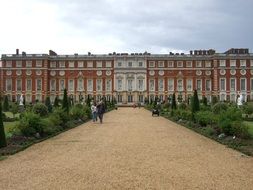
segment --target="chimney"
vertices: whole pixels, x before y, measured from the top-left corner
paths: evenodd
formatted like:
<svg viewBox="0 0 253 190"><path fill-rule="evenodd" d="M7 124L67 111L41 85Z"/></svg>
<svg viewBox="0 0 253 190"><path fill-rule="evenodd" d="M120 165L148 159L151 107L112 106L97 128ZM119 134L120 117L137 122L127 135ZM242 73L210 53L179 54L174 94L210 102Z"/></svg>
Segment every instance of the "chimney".
<svg viewBox="0 0 253 190"><path fill-rule="evenodd" d="M19 49L16 49L16 55L19 55Z"/></svg>
<svg viewBox="0 0 253 190"><path fill-rule="evenodd" d="M192 49L191 51L190 49L190 55L194 54L193 53Z"/></svg>

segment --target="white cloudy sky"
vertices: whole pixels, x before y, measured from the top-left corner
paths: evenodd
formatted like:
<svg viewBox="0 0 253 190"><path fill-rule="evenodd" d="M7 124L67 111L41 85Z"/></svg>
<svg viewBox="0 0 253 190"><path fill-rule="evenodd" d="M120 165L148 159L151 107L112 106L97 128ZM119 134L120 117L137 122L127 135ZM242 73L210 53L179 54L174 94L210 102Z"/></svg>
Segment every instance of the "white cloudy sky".
<svg viewBox="0 0 253 190"><path fill-rule="evenodd" d="M253 47L253 13L252 9L253 5L253 0L138 0L1 0L0 3L1 8L0 13L0 54L4 54L15 53L15 49L17 48L28 53L48 53L49 48L55 51L59 54L71 54L75 53L84 54L88 52L97 53L122 52L142 52L147 51L153 53L167 53L171 51L178 52L182 51L187 52L192 49L205 49L214 48L221 53L230 48L249 48L252 53Z"/></svg>

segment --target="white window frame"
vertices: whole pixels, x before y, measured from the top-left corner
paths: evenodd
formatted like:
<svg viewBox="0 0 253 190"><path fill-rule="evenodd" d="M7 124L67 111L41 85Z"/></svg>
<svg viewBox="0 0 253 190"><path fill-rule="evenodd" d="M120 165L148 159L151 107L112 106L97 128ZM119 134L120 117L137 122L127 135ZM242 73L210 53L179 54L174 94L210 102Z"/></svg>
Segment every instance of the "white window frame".
<svg viewBox="0 0 253 190"><path fill-rule="evenodd" d="M206 79L205 82L205 91L208 92L212 91L212 86L211 79ZM207 88L208 84L207 86L208 83L209 81L209 89L207 89Z"/></svg>
<svg viewBox="0 0 253 190"><path fill-rule="evenodd" d="M219 83L220 84L219 87L220 91L226 91L226 78L220 78ZM224 89L222 89L222 82L224 79Z"/></svg>
<svg viewBox="0 0 253 190"><path fill-rule="evenodd" d="M82 78L78 78L77 81L77 87L78 91L83 91L84 89L84 79Z"/></svg>
<svg viewBox="0 0 253 190"><path fill-rule="evenodd" d="M31 78L27 78L29 79L26 79L26 91L32 91L32 79ZM28 88L28 81L31 81L31 83L30 88Z"/></svg>
<svg viewBox="0 0 253 190"><path fill-rule="evenodd" d="M226 60L219 60L219 67L226 67Z"/></svg>
<svg viewBox="0 0 253 190"><path fill-rule="evenodd" d="M78 61L78 68L83 68L84 66L84 62L82 61Z"/></svg>
<svg viewBox="0 0 253 190"><path fill-rule="evenodd" d="M155 61L149 61L149 67L153 68L154 66L155 68Z"/></svg>
<svg viewBox="0 0 253 190"><path fill-rule="evenodd" d="M174 68L174 61L168 61L168 67L172 68L173 66Z"/></svg>
<svg viewBox="0 0 253 190"><path fill-rule="evenodd" d="M88 61L87 64L87 68L93 68L93 62L92 61Z"/></svg>
<svg viewBox="0 0 253 190"><path fill-rule="evenodd" d="M112 66L112 62L110 61L106 61L106 68L111 68Z"/></svg>
<svg viewBox="0 0 253 190"><path fill-rule="evenodd" d="M50 91L51 91L55 92L56 90L56 80L55 79L51 79L50 82ZM54 89L53 86L53 80L54 82Z"/></svg>
<svg viewBox="0 0 253 190"><path fill-rule="evenodd" d="M11 92L12 90L12 78L7 78L6 81L6 90L7 92ZM10 82L10 85L9 84L8 86L8 82ZM10 89L8 87L10 86Z"/></svg>
<svg viewBox="0 0 253 190"><path fill-rule="evenodd" d="M121 79L117 79L117 89L118 91L122 91L123 89L123 80Z"/></svg>
<svg viewBox="0 0 253 190"><path fill-rule="evenodd" d="M236 60L230 60L230 67L236 67Z"/></svg>
<svg viewBox="0 0 253 190"><path fill-rule="evenodd" d="M158 79L158 91L160 92L164 91L164 79ZM163 86L160 86L161 85Z"/></svg>
<svg viewBox="0 0 253 190"><path fill-rule="evenodd" d="M59 79L59 91L64 91L65 87L66 89L65 79ZM62 87L62 83L61 85L62 82L63 80L63 89Z"/></svg>
<svg viewBox="0 0 253 190"><path fill-rule="evenodd" d="M59 68L65 68L66 67L65 62L66 61L60 61L59 64Z"/></svg>
<svg viewBox="0 0 253 190"><path fill-rule="evenodd" d="M22 79L21 78L17 78L16 81L16 91L20 92L21 90L22 92ZM18 89L18 81L20 81L20 89Z"/></svg>
<svg viewBox="0 0 253 190"><path fill-rule="evenodd" d="M138 62L138 66L141 67L143 67L143 62L139 61L141 62Z"/></svg>
<svg viewBox="0 0 253 190"><path fill-rule="evenodd" d="M6 67L11 68L12 66L12 61L6 61Z"/></svg>
<svg viewBox="0 0 253 190"><path fill-rule="evenodd" d="M245 78L240 78L240 91L246 92L247 90L247 79ZM242 80L246 81L245 82L245 89L242 89Z"/></svg>
<svg viewBox="0 0 253 190"><path fill-rule="evenodd" d="M179 68L183 67L183 61L177 61L177 67L181 67Z"/></svg>
<svg viewBox="0 0 253 190"><path fill-rule="evenodd" d="M68 91L72 92L75 91L75 80L73 79L68 79ZM73 85L71 87L71 81Z"/></svg>
<svg viewBox="0 0 253 190"><path fill-rule="evenodd" d="M174 91L175 89L174 84L175 82L173 78L169 78L168 81L168 91ZM170 85L170 80L172 82Z"/></svg>
<svg viewBox="0 0 253 190"><path fill-rule="evenodd" d="M68 64L69 69L70 68L74 68L75 66L75 62L73 61L69 61Z"/></svg>
<svg viewBox="0 0 253 190"><path fill-rule="evenodd" d="M236 80L237 82L236 78L230 78L230 91L236 91L237 87L236 89ZM234 80L234 89L232 89L232 80Z"/></svg>
<svg viewBox="0 0 253 190"><path fill-rule="evenodd" d="M16 61L16 67L18 68L22 68L22 61Z"/></svg>
<svg viewBox="0 0 253 190"><path fill-rule="evenodd" d="M193 79L187 79L186 82L186 87L187 91L193 91Z"/></svg>
<svg viewBox="0 0 253 190"><path fill-rule="evenodd" d="M93 79L87 79L87 91L91 92L92 90L93 92Z"/></svg>
<svg viewBox="0 0 253 190"><path fill-rule="evenodd" d="M186 67L191 68L192 66L192 61L186 61Z"/></svg>
<svg viewBox="0 0 253 190"><path fill-rule="evenodd" d="M196 68L201 68L202 66L202 61L196 61Z"/></svg>
<svg viewBox="0 0 253 190"><path fill-rule="evenodd" d="M161 67L159 68L164 67L164 61L158 61L158 67Z"/></svg>
<svg viewBox="0 0 253 190"><path fill-rule="evenodd" d="M144 80L142 79L138 79L138 89L139 91L143 91L144 89Z"/></svg>
<svg viewBox="0 0 253 190"><path fill-rule="evenodd" d="M149 79L149 91L150 91L154 92L155 90L155 79ZM152 85L151 84L153 84L153 89L152 87L151 89ZM152 81L153 82L151 82L151 81Z"/></svg>
<svg viewBox="0 0 253 190"><path fill-rule="evenodd" d="M203 88L202 79L196 79L196 87L197 91L202 91ZM200 82L200 88L198 88L198 82Z"/></svg>
<svg viewBox="0 0 253 190"><path fill-rule="evenodd" d="M56 68L56 62L54 61L52 62L50 62L50 68Z"/></svg>
<svg viewBox="0 0 253 190"><path fill-rule="evenodd" d="M205 66L206 68L210 68L211 66L211 61L205 61Z"/></svg>
<svg viewBox="0 0 253 190"><path fill-rule="evenodd" d="M127 79L127 90L129 91L133 91L134 90L133 83L133 79Z"/></svg>
<svg viewBox="0 0 253 190"><path fill-rule="evenodd" d="M101 92L103 88L103 84L102 86L103 80L101 79L97 79L96 82L96 91ZM99 89L99 87L100 87L100 88Z"/></svg>
<svg viewBox="0 0 253 190"><path fill-rule="evenodd" d="M112 80L110 79L106 79L106 91L111 91L112 89Z"/></svg>
<svg viewBox="0 0 253 190"><path fill-rule="evenodd" d="M31 68L32 66L32 61L28 60L30 61L26 61L26 68Z"/></svg>
<svg viewBox="0 0 253 190"><path fill-rule="evenodd" d="M42 67L42 60L36 60L36 67Z"/></svg>
<svg viewBox="0 0 253 190"><path fill-rule="evenodd" d="M128 67L133 67L133 62L129 61L131 62L128 62Z"/></svg>
<svg viewBox="0 0 253 190"><path fill-rule="evenodd" d="M36 81L36 91L40 91L38 92L42 91L42 79L41 78L37 78ZM41 81L41 89L38 89L38 81Z"/></svg>
<svg viewBox="0 0 253 190"><path fill-rule="evenodd" d="M246 67L246 60L240 60L240 67Z"/></svg>
<svg viewBox="0 0 253 190"><path fill-rule="evenodd" d="M177 79L177 91L183 91L184 89L184 83L183 79ZM179 85L179 81L183 81L182 82L181 86Z"/></svg>
<svg viewBox="0 0 253 190"><path fill-rule="evenodd" d="M102 61L97 61L96 64L97 69L98 68L102 68Z"/></svg>

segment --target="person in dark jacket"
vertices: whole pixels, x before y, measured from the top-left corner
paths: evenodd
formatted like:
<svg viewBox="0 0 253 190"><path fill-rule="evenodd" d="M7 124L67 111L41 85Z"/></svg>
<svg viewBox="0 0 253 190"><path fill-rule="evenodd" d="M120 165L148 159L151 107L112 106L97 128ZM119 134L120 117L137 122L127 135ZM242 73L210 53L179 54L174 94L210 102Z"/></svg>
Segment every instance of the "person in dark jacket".
<svg viewBox="0 0 253 190"><path fill-rule="evenodd" d="M101 124L103 121L103 115L105 112L105 106L103 102L101 101L100 101L97 106L97 114L99 118Z"/></svg>

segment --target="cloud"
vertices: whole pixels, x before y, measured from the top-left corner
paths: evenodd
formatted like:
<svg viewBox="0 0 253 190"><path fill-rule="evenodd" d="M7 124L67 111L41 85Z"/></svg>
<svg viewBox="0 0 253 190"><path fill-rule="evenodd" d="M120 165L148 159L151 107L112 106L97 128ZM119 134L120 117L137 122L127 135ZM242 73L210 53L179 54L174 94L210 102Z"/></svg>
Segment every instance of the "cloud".
<svg viewBox="0 0 253 190"><path fill-rule="evenodd" d="M6 9L0 15L0 20L8 29L0 32L0 39L3 45L1 46L0 51L12 51L17 47L23 48L32 53L42 53L49 49L54 49L56 52L69 54L74 53L86 53L89 51L93 53L126 52L141 52L148 51L152 53L165 53L171 51L187 51L191 49L206 49L213 48L221 52L233 47L245 47L253 49L253 26L251 23L253 2L249 0L242 1L238 0L224 1L226 0L183 0L179 1L175 0L158 0L154 1L142 0L95 0L91 1L75 0L60 0L48 1L50 0L16 1L1 3ZM17 4L14 9L15 14L8 14L13 6L13 3Z"/></svg>

